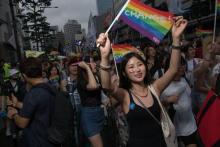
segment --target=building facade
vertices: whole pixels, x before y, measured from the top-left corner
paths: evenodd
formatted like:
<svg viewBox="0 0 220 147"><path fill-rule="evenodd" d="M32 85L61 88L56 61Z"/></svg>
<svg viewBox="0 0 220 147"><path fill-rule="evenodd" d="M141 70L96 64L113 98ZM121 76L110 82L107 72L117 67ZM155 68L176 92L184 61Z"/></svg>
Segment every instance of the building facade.
<svg viewBox="0 0 220 147"><path fill-rule="evenodd" d="M66 52L74 52L76 48L74 44L75 40L76 40L75 35L77 34L81 34L81 24L77 23L79 22L75 20L68 20L68 21L64 26L64 30L65 44L65 48Z"/></svg>
<svg viewBox="0 0 220 147"><path fill-rule="evenodd" d="M64 46L65 41L64 36L64 34L61 30L60 32L58 26L50 26L50 35L52 36L46 39L44 47L45 47L47 51L53 49L51 50L56 50L60 52L62 54Z"/></svg>
<svg viewBox="0 0 220 147"><path fill-rule="evenodd" d="M17 16L15 15L19 13L19 9L18 5L13 5L11 10L10 3L11 2L12 4L12 1L8 0L0 0L0 42L5 44L11 49L7 49L1 48L0 51L0 58L2 58L9 62L15 62L18 60L17 49L22 54L23 42L23 34L21 28L21 22L17 17L13 22L12 15ZM14 32L14 27L16 26L16 31L17 35L15 37ZM17 38L18 43L18 47L15 41ZM14 14L11 13L14 12ZM15 24L16 22L16 25L13 25ZM13 8L13 12L12 10Z"/></svg>
<svg viewBox="0 0 220 147"><path fill-rule="evenodd" d="M114 0L96 0L97 7L98 15L102 15L108 11L108 9L112 8Z"/></svg>

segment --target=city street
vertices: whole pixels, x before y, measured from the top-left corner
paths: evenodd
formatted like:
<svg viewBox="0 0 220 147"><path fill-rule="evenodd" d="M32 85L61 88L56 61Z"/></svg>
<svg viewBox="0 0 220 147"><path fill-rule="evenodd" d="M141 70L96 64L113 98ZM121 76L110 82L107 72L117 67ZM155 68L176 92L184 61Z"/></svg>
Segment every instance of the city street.
<svg viewBox="0 0 220 147"><path fill-rule="evenodd" d="M220 147L220 33L220 0L0 0L0 147Z"/></svg>

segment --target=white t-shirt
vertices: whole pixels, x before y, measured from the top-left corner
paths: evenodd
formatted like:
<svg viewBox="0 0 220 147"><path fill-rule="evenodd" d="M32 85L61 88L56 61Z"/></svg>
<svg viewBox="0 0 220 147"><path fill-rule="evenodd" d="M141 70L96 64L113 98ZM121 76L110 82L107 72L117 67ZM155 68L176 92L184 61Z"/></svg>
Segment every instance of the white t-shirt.
<svg viewBox="0 0 220 147"><path fill-rule="evenodd" d="M174 95L179 95L178 103L174 104L174 108L176 111L175 115L174 116L174 123L176 130L177 137L178 136L188 136L195 132L197 129L196 122L194 118L192 110L192 106L190 94L191 94L191 90L188 84L184 78L180 78L182 79L179 81L173 81L163 92L161 96L161 98L165 99L167 97Z"/></svg>
<svg viewBox="0 0 220 147"><path fill-rule="evenodd" d="M193 86L195 81L193 74L193 72L198 64L199 63L199 59L198 58L194 58L190 60L187 60L187 66L186 77L188 80L189 81L190 81L191 86Z"/></svg>
<svg viewBox="0 0 220 147"><path fill-rule="evenodd" d="M159 70L162 70L160 71L163 76L164 72L164 69L160 68L162 69L158 69L155 73L153 77L154 80L155 78L155 80L160 78L159 75L160 77L159 73Z"/></svg>
<svg viewBox="0 0 220 147"><path fill-rule="evenodd" d="M212 76L218 75L220 72L220 63L219 63L215 65L212 71Z"/></svg>

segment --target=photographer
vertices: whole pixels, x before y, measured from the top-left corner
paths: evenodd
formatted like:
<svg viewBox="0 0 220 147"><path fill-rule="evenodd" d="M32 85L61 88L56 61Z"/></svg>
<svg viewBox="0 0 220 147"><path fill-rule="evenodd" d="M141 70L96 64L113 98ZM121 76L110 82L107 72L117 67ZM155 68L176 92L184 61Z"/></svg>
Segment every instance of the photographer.
<svg viewBox="0 0 220 147"><path fill-rule="evenodd" d="M25 84L20 78L19 71L16 69L14 68L9 70L9 80L6 82L5 82L2 90L3 94L9 98L9 99L13 99L13 97L17 97L18 101L22 102L26 92ZM14 146L18 146L18 140L22 133L20 129L18 128L14 122L15 121L7 120L6 123L6 136L12 136Z"/></svg>
<svg viewBox="0 0 220 147"><path fill-rule="evenodd" d="M6 88L6 95L10 97L13 93L14 95L14 96L18 98L18 100L22 102L27 91L26 90L25 86L26 86L25 82L21 80L20 75L18 70L14 68L9 71L9 82L8 80L5 84Z"/></svg>

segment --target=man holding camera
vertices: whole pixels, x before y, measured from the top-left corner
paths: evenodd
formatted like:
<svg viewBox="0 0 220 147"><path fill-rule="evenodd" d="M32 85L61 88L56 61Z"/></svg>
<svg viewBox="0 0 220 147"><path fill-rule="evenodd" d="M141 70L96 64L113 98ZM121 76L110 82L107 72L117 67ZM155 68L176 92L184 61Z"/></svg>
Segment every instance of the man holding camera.
<svg viewBox="0 0 220 147"><path fill-rule="evenodd" d="M47 133L46 131L50 124L50 119L49 121L50 115L50 111L49 109L51 104L50 103L51 94L46 90L45 89L36 87L37 86L44 83L44 81L42 77L42 68L40 60L36 58L28 58L22 62L21 65L20 69L22 77L24 78L27 83L27 84L31 85L31 88L25 96L23 102L18 101L16 97L12 95L11 99L8 100L8 114L7 114L10 119L13 119L17 126L24 129L23 132L23 139L22 146L27 147L55 147L48 141L47 137ZM19 108L20 112L17 112Z"/></svg>

